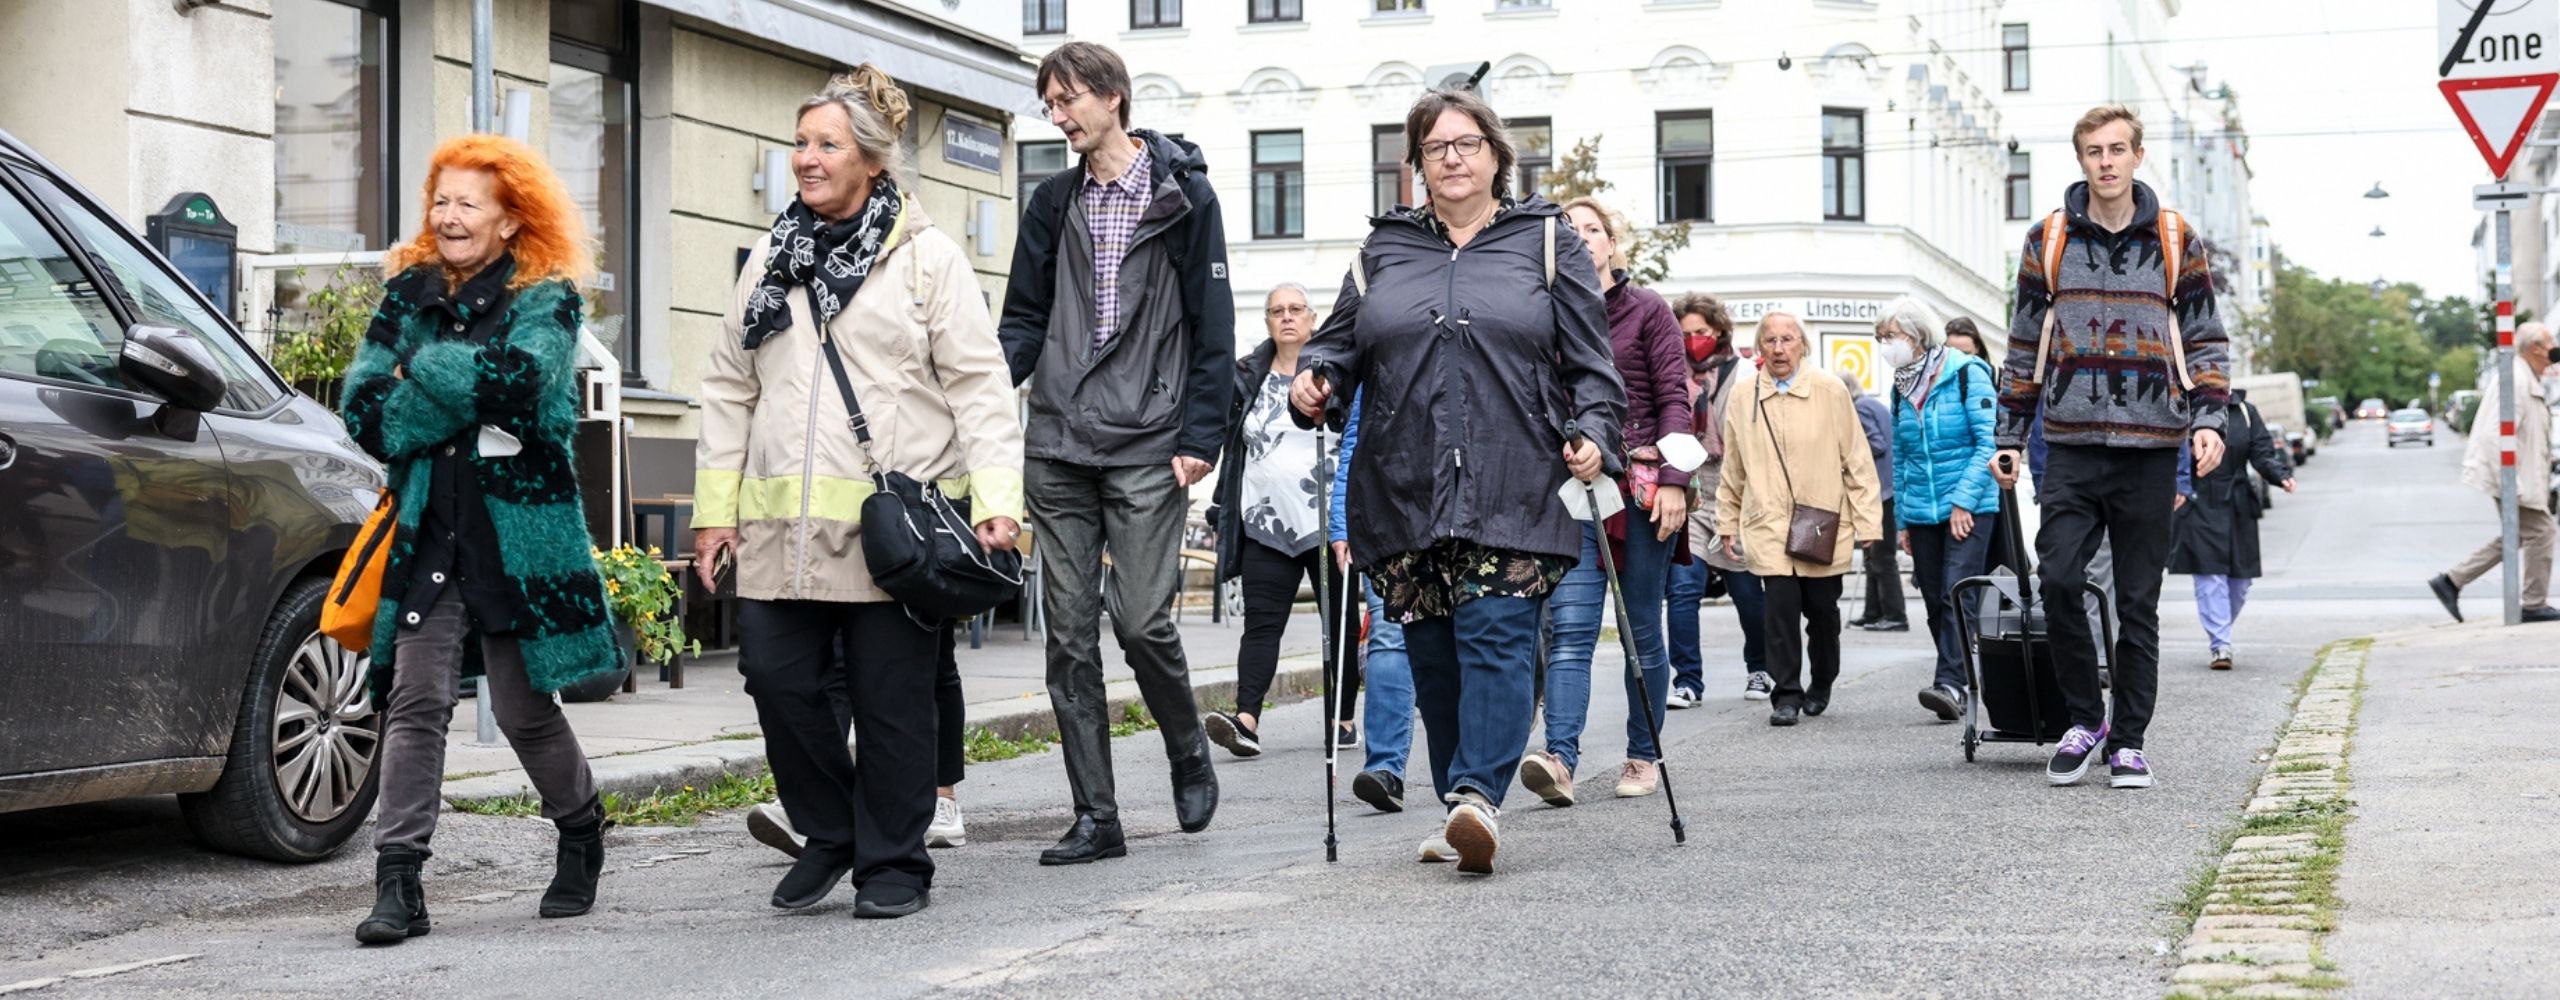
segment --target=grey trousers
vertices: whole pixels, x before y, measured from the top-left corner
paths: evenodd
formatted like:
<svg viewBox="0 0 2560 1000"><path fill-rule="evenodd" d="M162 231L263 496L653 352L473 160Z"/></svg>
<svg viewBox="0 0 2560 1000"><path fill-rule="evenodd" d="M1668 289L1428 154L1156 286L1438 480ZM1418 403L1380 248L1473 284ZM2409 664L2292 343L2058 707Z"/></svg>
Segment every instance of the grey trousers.
<svg viewBox="0 0 2560 1000"><path fill-rule="evenodd" d="M2555 523L2550 512L2520 505L2518 511L2521 607L2531 608L2546 606L2555 547ZM2494 535L2488 542L2448 571L2447 575L2457 587L2467 587L2503 561L2503 539Z"/></svg>
<svg viewBox="0 0 2560 1000"><path fill-rule="evenodd" d="M1102 822L1118 819L1110 750L1110 724L1099 645L1104 606L1102 563L1106 547L1112 555L1109 602L1115 634L1174 763L1205 757L1207 747L1172 606L1180 581L1180 546L1188 508L1186 491L1178 486L1169 463L1099 468L1030 458L1025 465L1025 490L1043 582L1047 644L1046 675L1076 811Z"/></svg>
<svg viewBox="0 0 2560 1000"><path fill-rule="evenodd" d="M458 595L449 588L415 630L403 629L396 639L394 677L385 712L376 849L399 847L426 851L436 825L448 738L464 647L476 632ZM495 718L541 799L543 816L556 822L583 823L596 819L601 807L586 758L559 705L529 684L515 638L481 635L485 672L481 696L491 698Z"/></svg>

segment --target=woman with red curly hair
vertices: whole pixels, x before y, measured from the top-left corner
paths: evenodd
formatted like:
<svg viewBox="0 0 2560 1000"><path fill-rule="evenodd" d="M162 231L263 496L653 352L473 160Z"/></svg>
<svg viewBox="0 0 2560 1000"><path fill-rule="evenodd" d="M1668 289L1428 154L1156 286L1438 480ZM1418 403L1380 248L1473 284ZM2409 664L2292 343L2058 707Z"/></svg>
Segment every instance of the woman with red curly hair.
<svg viewBox="0 0 2560 1000"><path fill-rule="evenodd" d="M617 666L620 659L582 510L571 451L578 404L573 372L582 312L577 286L591 253L576 207L559 179L532 149L500 136L474 135L446 141L433 154L425 190L425 230L388 254L386 294L347 373L343 417L356 443L386 465L398 513L372 646L372 687L385 710L377 833L377 905L355 930L360 942L391 945L430 930L419 874L436 821L448 729L460 676L478 667L499 724L560 833L554 880L539 904L541 917L575 917L591 909L602 862L602 808L583 751L550 692Z"/></svg>

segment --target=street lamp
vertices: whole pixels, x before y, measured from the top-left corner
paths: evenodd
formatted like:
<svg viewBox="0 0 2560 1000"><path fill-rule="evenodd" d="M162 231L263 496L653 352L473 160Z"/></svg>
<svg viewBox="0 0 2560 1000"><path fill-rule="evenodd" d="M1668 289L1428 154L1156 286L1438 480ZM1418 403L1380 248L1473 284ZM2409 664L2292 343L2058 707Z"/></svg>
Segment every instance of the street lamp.
<svg viewBox="0 0 2560 1000"><path fill-rule="evenodd" d="M2379 181L2376 181L2371 189L2362 196L2367 199L2384 199L2390 197L2389 193L2385 191Z"/></svg>
<svg viewBox="0 0 2560 1000"><path fill-rule="evenodd" d="M2374 228L2368 235L2375 238L2380 238L2386 235L2383 229L2377 224Z"/></svg>

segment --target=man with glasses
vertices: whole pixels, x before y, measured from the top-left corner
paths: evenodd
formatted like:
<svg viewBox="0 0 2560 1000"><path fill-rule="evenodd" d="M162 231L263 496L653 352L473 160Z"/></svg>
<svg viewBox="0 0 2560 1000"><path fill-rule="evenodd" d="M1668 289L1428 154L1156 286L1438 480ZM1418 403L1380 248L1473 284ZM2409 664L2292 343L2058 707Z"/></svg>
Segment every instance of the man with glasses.
<svg viewBox="0 0 2560 1000"><path fill-rule="evenodd" d="M1126 855L1110 758L1110 723L1099 648L1106 548L1112 557L1108 598L1115 634L1168 750L1178 822L1185 833L1206 829L1217 807L1218 789L1171 606L1178 590L1188 488L1208 476L1226 436L1233 377L1233 315L1221 214L1197 146L1128 125L1131 78L1118 55L1097 44L1071 41L1042 60L1035 79L1050 121L1063 132L1080 165L1042 181L1024 209L999 334L1015 381L1031 380L1024 480L1033 536L1040 554L1047 622L1047 677L1078 818L1042 864L1077 864Z"/></svg>

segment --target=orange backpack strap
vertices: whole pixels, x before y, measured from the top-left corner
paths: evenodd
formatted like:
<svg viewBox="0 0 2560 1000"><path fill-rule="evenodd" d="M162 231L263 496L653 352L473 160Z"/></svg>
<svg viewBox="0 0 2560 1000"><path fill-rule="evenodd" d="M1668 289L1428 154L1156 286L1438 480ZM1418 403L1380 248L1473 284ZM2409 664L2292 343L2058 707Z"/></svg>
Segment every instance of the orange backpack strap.
<svg viewBox="0 0 2560 1000"><path fill-rule="evenodd" d="M2041 271L2048 289L2049 305L2041 326L2036 361L2029 381L2040 385L2044 379L2057 320L2058 294L2058 274L2067 237L2067 217L2065 211L2057 209L2049 215L2044 224L2040 252Z"/></svg>
<svg viewBox="0 0 2560 1000"><path fill-rule="evenodd" d="M2165 276L2168 317L2167 337L2177 381L2185 392L2194 392L2195 386L2185 359L2183 339L2177 304L2177 289L2184 262L2184 239L2188 230L2180 213L2164 208L2159 212L2158 223Z"/></svg>

